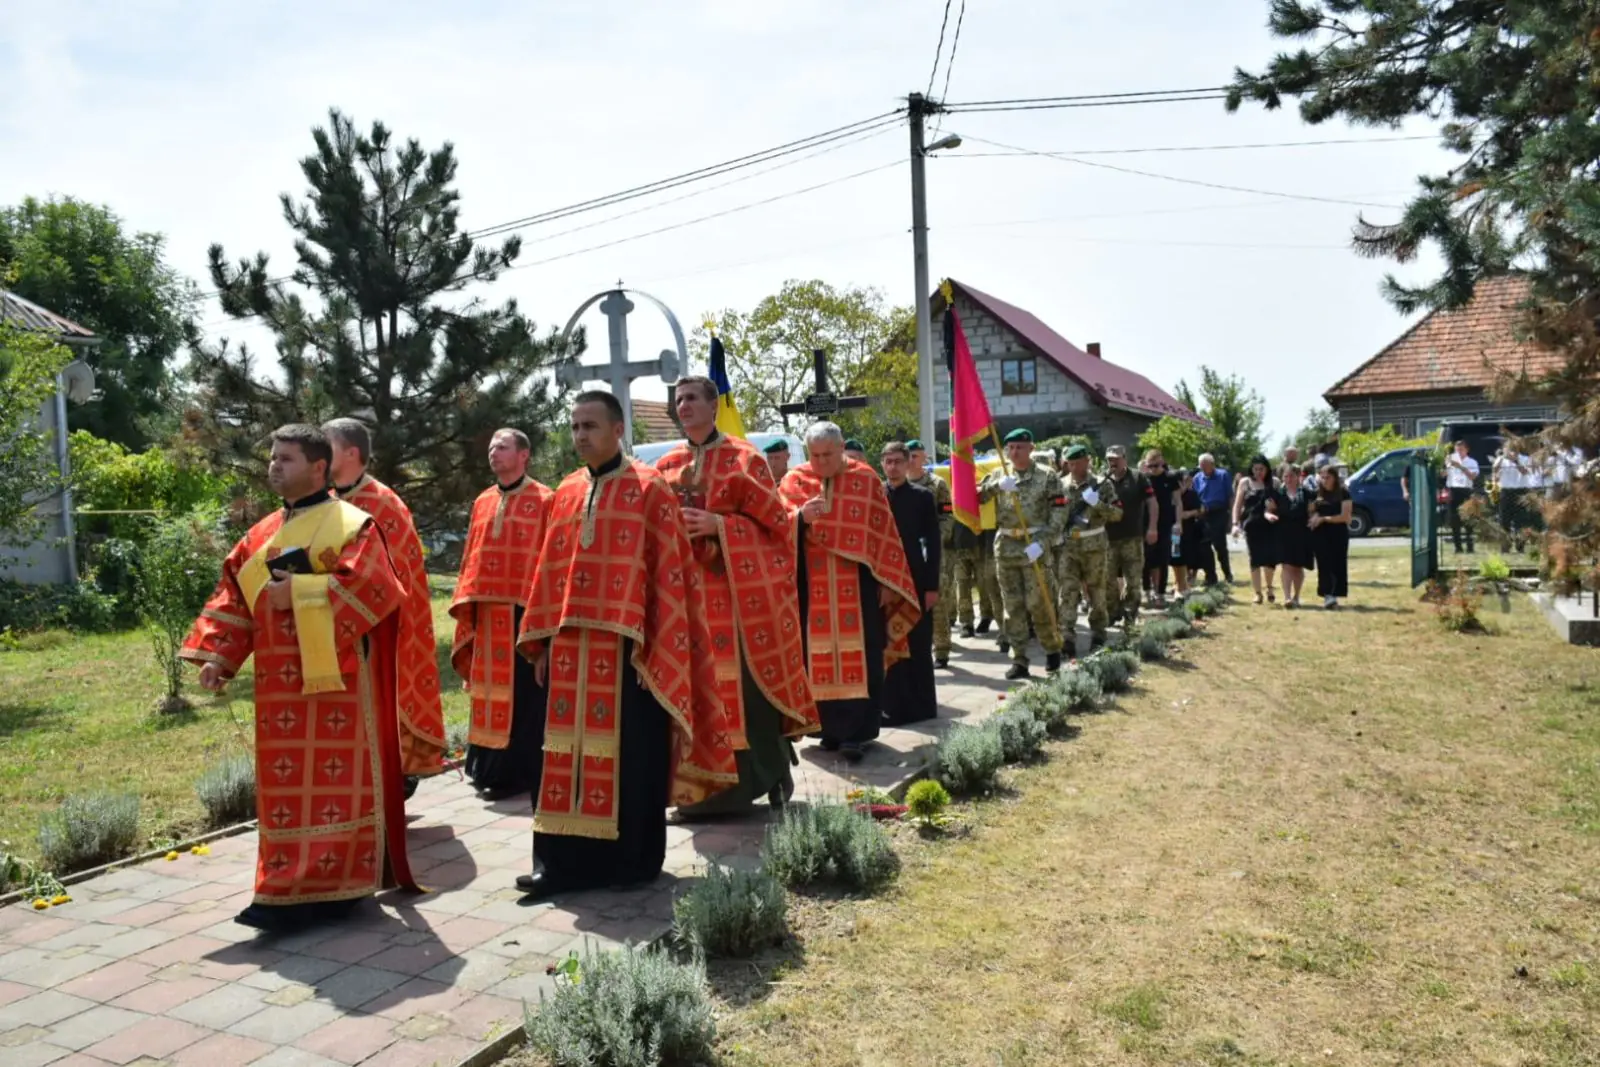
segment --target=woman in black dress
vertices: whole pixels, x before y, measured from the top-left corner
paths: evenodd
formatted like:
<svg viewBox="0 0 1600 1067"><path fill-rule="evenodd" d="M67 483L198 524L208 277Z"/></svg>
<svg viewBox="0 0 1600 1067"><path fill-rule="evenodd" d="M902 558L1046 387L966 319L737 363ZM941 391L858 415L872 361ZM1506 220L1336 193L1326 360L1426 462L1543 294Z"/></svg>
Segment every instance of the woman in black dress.
<svg viewBox="0 0 1600 1067"><path fill-rule="evenodd" d="M1174 541L1172 548L1172 580L1177 585L1179 598L1189 593L1189 576L1200 573L1206 567L1206 558L1211 552L1211 546L1206 540L1205 508L1200 504L1200 494L1194 491L1194 472L1185 470L1174 471L1178 480L1178 524L1173 533Z"/></svg>
<svg viewBox="0 0 1600 1067"><path fill-rule="evenodd" d="M1286 464L1283 469L1283 479L1278 498L1281 577L1286 609L1298 608L1306 570L1314 568L1315 562L1309 525L1314 503L1314 493L1305 480L1306 471L1294 464Z"/></svg>
<svg viewBox="0 0 1600 1067"><path fill-rule="evenodd" d="M1353 508L1351 497L1343 485L1337 469L1330 465L1322 468L1319 475L1319 483L1308 524L1318 577L1317 593L1324 598L1324 608L1331 609L1338 607L1338 598L1348 597L1349 524Z"/></svg>
<svg viewBox="0 0 1600 1067"><path fill-rule="evenodd" d="M1239 480L1233 507L1234 537L1243 535L1247 546L1255 604L1262 603L1264 590L1266 600L1275 601L1274 572L1279 562L1277 496L1270 464L1263 455L1252 458L1248 477Z"/></svg>

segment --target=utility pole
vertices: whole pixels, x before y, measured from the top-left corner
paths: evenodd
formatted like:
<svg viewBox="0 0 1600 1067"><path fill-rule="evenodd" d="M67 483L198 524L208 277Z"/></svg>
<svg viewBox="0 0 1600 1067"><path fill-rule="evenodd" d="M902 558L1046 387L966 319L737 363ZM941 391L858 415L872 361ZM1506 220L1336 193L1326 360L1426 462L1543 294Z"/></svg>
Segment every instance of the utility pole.
<svg viewBox="0 0 1600 1067"><path fill-rule="evenodd" d="M920 436L931 457L937 458L934 377L930 303L925 170L926 153L924 119L933 110L922 94L913 92L908 97L914 266L915 328L917 349L920 422Z"/></svg>

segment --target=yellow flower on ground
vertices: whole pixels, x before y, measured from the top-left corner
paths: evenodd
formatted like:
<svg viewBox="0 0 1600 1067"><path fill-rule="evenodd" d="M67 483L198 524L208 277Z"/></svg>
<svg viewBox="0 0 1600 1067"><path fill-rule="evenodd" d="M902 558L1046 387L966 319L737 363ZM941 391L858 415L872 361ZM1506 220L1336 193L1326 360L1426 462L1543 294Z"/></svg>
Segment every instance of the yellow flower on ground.
<svg viewBox="0 0 1600 1067"><path fill-rule="evenodd" d="M176 861L179 857L179 853L175 851L169 851L164 858L168 861Z"/></svg>
<svg viewBox="0 0 1600 1067"><path fill-rule="evenodd" d="M199 844L192 847L190 851L193 855L204 856L210 854L209 846L203 844Z"/></svg>
<svg viewBox="0 0 1600 1067"><path fill-rule="evenodd" d="M70 896L63 894L59 894L49 902L53 905L61 905L72 902Z"/></svg>
<svg viewBox="0 0 1600 1067"><path fill-rule="evenodd" d="M49 901L43 898L39 898L34 900L32 905L35 910L44 910L50 906Z"/></svg>

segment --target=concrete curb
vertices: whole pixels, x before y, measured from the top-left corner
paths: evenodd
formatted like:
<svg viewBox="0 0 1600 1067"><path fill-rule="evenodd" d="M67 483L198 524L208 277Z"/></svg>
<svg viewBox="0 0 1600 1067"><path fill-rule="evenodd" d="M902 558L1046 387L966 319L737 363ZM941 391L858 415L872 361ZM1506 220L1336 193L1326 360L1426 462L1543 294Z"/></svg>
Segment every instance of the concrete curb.
<svg viewBox="0 0 1600 1067"><path fill-rule="evenodd" d="M187 839L168 848L153 850L65 876L58 876L58 881L64 886L79 884L95 877L127 867L159 859L173 851L184 852L195 846L252 831L257 825L255 819ZM30 895L24 891L17 891L0 896L0 908L29 899Z"/></svg>

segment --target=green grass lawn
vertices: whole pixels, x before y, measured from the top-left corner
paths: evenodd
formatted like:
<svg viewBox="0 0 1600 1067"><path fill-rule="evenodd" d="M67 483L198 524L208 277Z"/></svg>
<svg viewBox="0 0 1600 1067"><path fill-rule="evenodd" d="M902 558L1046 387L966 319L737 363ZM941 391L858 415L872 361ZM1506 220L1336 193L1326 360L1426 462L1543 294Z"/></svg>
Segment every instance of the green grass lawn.
<svg viewBox="0 0 1600 1067"><path fill-rule="evenodd" d="M193 713L170 717L154 711L164 685L143 630L126 633L77 637L61 632L26 636L19 650L0 652L0 838L29 860L38 858L36 839L40 818L71 792L126 791L141 797L141 844L161 843L204 828L204 817L192 785L209 760L229 751L248 751L254 742L249 668L217 699L191 685L185 691L196 704ZM454 577L434 578L434 611L447 720L466 720L468 702L447 661L453 626L445 612Z"/></svg>

